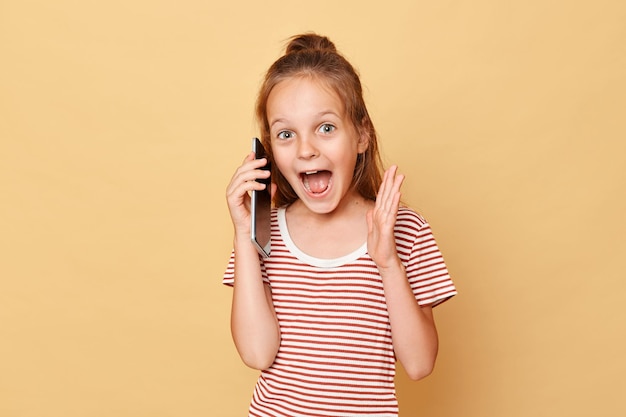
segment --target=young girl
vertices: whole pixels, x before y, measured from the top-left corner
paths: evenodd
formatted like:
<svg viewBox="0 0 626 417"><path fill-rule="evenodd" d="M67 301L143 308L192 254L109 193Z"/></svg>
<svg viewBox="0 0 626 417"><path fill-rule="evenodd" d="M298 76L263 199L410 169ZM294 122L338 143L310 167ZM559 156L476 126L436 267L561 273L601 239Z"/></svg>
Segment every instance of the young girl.
<svg viewBox="0 0 626 417"><path fill-rule="evenodd" d="M279 417L310 416L398 416L394 382L396 359L412 379L419 380L432 372L439 344L431 308L457 294L427 222L412 210L400 205L400 188L404 178L394 165L382 173L376 134L363 99L359 76L330 40L312 33L293 37L284 54L269 69L258 96L256 112L272 172L271 257L260 257L251 241L249 192L266 188L258 179L268 178L269 172L261 168L268 162L249 154L235 173L227 189L227 201L234 227L234 249L222 282L233 287L231 329L235 345L246 366L261 370L249 409L249 416Z"/></svg>

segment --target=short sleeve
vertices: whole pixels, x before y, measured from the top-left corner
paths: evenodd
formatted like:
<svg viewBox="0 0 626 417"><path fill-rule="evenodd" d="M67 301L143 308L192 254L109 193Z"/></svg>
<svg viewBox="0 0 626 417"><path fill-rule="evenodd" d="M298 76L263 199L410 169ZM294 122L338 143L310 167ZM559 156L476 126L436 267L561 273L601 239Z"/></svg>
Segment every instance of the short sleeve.
<svg viewBox="0 0 626 417"><path fill-rule="evenodd" d="M235 254L234 250L231 252L229 260L225 271L223 277L222 284L228 286L234 286L234 272ZM262 258L259 255L261 262L261 270L263 281L264 283L269 284L269 279L266 270L265 265Z"/></svg>
<svg viewBox="0 0 626 417"><path fill-rule="evenodd" d="M414 213L415 221L410 228L413 242L410 246L410 250L406 264L406 269L408 280L419 305L424 306L428 305L435 306L442 303L457 294L456 288L450 276L442 254L436 242L430 226L422 217Z"/></svg>
<svg viewBox="0 0 626 417"><path fill-rule="evenodd" d="M234 259L235 255L233 250L231 252L229 260L225 271L223 277L222 284L233 287L234 283Z"/></svg>

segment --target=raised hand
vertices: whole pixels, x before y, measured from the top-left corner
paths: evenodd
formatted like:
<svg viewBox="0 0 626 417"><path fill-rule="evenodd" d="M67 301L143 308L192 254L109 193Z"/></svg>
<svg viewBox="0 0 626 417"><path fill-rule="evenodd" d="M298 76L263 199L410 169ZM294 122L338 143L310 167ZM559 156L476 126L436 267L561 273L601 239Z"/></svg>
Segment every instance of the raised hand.
<svg viewBox="0 0 626 417"><path fill-rule="evenodd" d="M399 262L394 234L394 228L399 207L401 195L400 189L404 179L404 175L397 173L397 166L394 165L385 171L382 183L377 196L374 208L368 211L367 215L368 231L367 246L368 244L368 252L380 270L398 266Z"/></svg>

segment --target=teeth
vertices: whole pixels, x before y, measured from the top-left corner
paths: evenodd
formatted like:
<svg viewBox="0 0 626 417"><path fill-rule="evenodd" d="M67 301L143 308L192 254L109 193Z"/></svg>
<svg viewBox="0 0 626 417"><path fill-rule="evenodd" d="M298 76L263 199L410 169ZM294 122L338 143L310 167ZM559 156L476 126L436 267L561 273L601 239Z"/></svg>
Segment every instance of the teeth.
<svg viewBox="0 0 626 417"><path fill-rule="evenodd" d="M305 172L306 175L310 175L314 174L318 172L317 170L313 171L309 171Z"/></svg>

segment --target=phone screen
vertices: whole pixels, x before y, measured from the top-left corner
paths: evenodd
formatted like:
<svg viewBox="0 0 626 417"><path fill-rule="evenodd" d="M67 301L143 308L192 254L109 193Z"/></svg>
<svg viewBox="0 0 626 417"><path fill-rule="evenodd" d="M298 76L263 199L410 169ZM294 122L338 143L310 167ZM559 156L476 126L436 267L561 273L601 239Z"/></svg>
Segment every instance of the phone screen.
<svg viewBox="0 0 626 417"><path fill-rule="evenodd" d="M259 253L264 257L269 257L271 250L271 189L270 185L271 181L269 177L265 179L256 180L266 184L266 189L258 191L253 189L251 196L251 238ZM267 156L264 148L258 138L253 138L252 149L256 155L256 159L264 158ZM268 163L261 169L270 170L270 164L268 159Z"/></svg>

